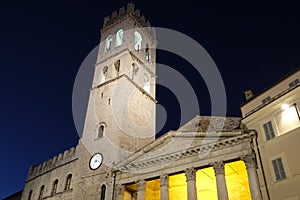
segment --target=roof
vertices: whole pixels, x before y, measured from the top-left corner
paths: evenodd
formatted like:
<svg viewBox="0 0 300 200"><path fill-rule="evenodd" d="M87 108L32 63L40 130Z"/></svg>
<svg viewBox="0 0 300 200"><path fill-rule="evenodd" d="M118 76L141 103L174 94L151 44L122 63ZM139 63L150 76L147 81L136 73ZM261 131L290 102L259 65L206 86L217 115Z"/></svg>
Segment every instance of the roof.
<svg viewBox="0 0 300 200"><path fill-rule="evenodd" d="M241 118L235 117L212 116L197 116L184 125L180 128L179 127L179 131L186 132L192 132L194 131L199 132L214 131L218 132L234 130L239 128L240 124Z"/></svg>
<svg viewBox="0 0 300 200"><path fill-rule="evenodd" d="M246 101L239 106L241 107L250 102L265 92L272 88L286 79L292 75L298 72L299 70L300 72L300 66L298 67L289 73L284 76L274 83L270 85L261 91L256 94L251 98Z"/></svg>

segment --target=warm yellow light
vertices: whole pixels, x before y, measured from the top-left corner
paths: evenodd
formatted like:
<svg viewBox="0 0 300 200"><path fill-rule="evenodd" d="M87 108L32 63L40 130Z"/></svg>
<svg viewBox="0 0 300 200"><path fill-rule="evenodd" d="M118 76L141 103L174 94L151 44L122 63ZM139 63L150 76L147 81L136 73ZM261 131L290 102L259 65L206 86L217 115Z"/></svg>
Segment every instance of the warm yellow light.
<svg viewBox="0 0 300 200"><path fill-rule="evenodd" d="M186 178L184 173L179 174L173 175L169 177L169 190L170 200L186 200L187 198L187 187Z"/></svg>
<svg viewBox="0 0 300 200"><path fill-rule="evenodd" d="M283 110L287 110L289 107L289 105L285 103L281 105L281 109Z"/></svg>
<svg viewBox="0 0 300 200"><path fill-rule="evenodd" d="M251 198L248 182L247 170L243 161L238 161L225 164L225 175L228 194L230 200L250 200ZM196 175L196 181L197 199L203 199L216 200L218 199L217 192L216 179L213 167L206 168L197 170ZM186 178L184 172L179 174L169 176L169 200L187 200L187 187ZM146 200L160 200L160 182L159 178L154 180L148 180L146 183ZM126 185L126 188L123 200L128 200L135 199L137 194L137 184Z"/></svg>
<svg viewBox="0 0 300 200"><path fill-rule="evenodd" d="M232 200L251 200L250 190L249 188L248 177L246 167L243 161L235 161L237 162L233 162L225 164L225 175L228 193L229 199Z"/></svg>
<svg viewBox="0 0 300 200"><path fill-rule="evenodd" d="M160 180L158 179L154 179L156 180L151 180L146 182L146 200L160 200Z"/></svg>

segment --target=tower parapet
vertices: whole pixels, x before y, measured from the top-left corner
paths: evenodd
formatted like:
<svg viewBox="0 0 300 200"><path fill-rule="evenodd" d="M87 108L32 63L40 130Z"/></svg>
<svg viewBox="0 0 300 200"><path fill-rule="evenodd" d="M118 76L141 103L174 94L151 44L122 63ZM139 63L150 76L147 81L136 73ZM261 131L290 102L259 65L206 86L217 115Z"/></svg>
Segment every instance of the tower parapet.
<svg viewBox="0 0 300 200"><path fill-rule="evenodd" d="M146 19L144 15L142 15L140 10L135 8L135 5L131 2L129 3L128 3L126 8L126 10L124 6L119 9L119 11L115 11L110 15L104 18L104 20L102 30L103 31L109 28L123 19L129 16L130 16L136 20L140 25L142 27L150 27L151 25L149 21L149 20Z"/></svg>
<svg viewBox="0 0 300 200"><path fill-rule="evenodd" d="M28 181L49 171L66 164L76 159L75 152L76 154L76 149L77 148L73 147L69 149L68 149L54 157L38 165L31 165L27 178L27 182Z"/></svg>

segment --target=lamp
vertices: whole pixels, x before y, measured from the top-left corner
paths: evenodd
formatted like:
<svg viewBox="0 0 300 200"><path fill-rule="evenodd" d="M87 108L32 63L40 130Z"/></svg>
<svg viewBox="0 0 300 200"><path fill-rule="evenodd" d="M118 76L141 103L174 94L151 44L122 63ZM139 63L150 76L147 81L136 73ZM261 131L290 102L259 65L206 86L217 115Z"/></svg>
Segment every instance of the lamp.
<svg viewBox="0 0 300 200"><path fill-rule="evenodd" d="M281 105L281 109L283 110L287 110L289 107L290 106L286 103L285 103Z"/></svg>

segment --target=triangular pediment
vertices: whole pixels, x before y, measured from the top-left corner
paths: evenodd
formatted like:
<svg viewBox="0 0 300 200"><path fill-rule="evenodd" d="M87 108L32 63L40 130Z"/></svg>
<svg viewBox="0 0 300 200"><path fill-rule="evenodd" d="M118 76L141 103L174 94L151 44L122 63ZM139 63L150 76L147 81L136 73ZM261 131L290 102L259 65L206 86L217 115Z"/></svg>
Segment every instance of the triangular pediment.
<svg viewBox="0 0 300 200"><path fill-rule="evenodd" d="M194 131L199 129L194 125L204 123L208 126L209 117L197 116L179 129L175 131L171 131L162 136L151 143L122 162L116 165L114 168L116 170L132 172L141 172L158 169L163 166L178 160L196 156L200 159L205 157L215 151L222 148L242 142L244 138L249 137L248 131L244 129L239 129L240 118L211 117L210 124L215 127L216 130L202 126L208 131ZM220 128L221 121L222 121L224 129Z"/></svg>

